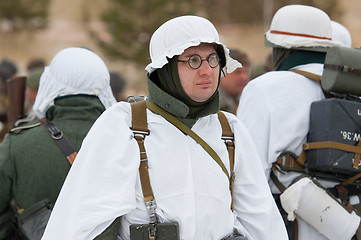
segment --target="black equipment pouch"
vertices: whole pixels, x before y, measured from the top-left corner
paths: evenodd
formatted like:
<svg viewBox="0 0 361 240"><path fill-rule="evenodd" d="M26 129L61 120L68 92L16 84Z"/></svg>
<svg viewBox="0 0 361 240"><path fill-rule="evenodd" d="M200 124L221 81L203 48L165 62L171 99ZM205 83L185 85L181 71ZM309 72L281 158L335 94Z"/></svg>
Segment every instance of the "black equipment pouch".
<svg viewBox="0 0 361 240"><path fill-rule="evenodd" d="M26 239L31 240L40 240L42 237L49 219L54 205L49 199L45 199L36 203L22 212L21 213L17 212L15 216L17 226L18 230L22 236Z"/></svg>
<svg viewBox="0 0 361 240"><path fill-rule="evenodd" d="M130 240L180 240L179 231L179 227L177 222L166 222L164 223L156 223L155 226L155 239L151 239L150 236L150 230L151 224L134 224L130 225Z"/></svg>

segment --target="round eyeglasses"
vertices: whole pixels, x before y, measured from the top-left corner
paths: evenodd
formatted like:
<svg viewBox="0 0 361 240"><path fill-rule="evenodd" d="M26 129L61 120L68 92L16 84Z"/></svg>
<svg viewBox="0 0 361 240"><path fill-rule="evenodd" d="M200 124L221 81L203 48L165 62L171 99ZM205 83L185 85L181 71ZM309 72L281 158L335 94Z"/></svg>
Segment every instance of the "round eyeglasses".
<svg viewBox="0 0 361 240"><path fill-rule="evenodd" d="M178 60L178 62L187 62L189 66L193 69L197 69L201 66L203 61L207 61L210 67L212 68L216 68L219 64L219 58L217 54L215 53L211 53L206 59L202 59L198 54L191 55L187 61L183 60Z"/></svg>

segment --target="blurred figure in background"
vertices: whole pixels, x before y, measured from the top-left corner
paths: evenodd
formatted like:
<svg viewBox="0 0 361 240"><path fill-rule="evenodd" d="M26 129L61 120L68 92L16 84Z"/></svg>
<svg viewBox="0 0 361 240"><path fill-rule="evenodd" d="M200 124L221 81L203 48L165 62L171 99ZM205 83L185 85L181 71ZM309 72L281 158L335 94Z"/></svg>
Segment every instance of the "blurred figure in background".
<svg viewBox="0 0 361 240"><path fill-rule="evenodd" d="M7 94L7 89L6 82L8 78L14 77L17 73L18 69L15 63L12 61L8 59L3 59L0 64L0 142L11 127L8 123L8 110L9 104Z"/></svg>
<svg viewBox="0 0 361 240"><path fill-rule="evenodd" d="M118 103L120 101L125 101L126 97L124 94L125 91L124 90L126 86L126 81L123 77L122 75L117 72L113 71L110 71L110 85L114 96Z"/></svg>
<svg viewBox="0 0 361 240"><path fill-rule="evenodd" d="M6 82L9 78L14 77L17 73L18 70L16 65L15 64L15 63L10 60L6 59L3 59L0 64L0 80L2 81L2 85L3 87L1 88L2 92L0 94L0 114L7 114L8 101L7 97L7 93Z"/></svg>
<svg viewBox="0 0 361 240"><path fill-rule="evenodd" d="M351 35L349 31L346 27L339 23L331 20L332 34L332 40L337 43L341 46L343 47L347 47L351 48L352 46L352 40Z"/></svg>
<svg viewBox="0 0 361 240"><path fill-rule="evenodd" d="M35 102L36 97L38 90L40 78L44 70L44 68L43 67L39 67L37 68L31 69L27 76L26 83L25 99L24 108L25 115L29 115L34 117L32 108Z"/></svg>
<svg viewBox="0 0 361 240"><path fill-rule="evenodd" d="M36 57L37 58L34 58L30 59L27 65L27 70L29 71L36 68L44 68L46 65L46 61L44 59Z"/></svg>
<svg viewBox="0 0 361 240"><path fill-rule="evenodd" d="M220 108L221 110L230 112L235 114L238 106L239 98L244 88L250 79L250 70L251 64L247 54L239 50L235 49L230 49L230 56L234 59L241 63L242 63L242 67L237 68L236 70L231 73L227 73L224 77L221 78L219 91L220 97Z"/></svg>
<svg viewBox="0 0 361 240"><path fill-rule="evenodd" d="M15 63L12 61L8 59L3 59L0 64L0 78L4 81L5 81L10 78L16 75L18 71L18 69Z"/></svg>
<svg viewBox="0 0 361 240"><path fill-rule="evenodd" d="M20 239L18 235L25 232L18 232L19 226L15 226L15 215L19 219L26 215L30 214L27 220L29 225L35 227L39 231L31 231L32 234L43 231L48 220L40 215L42 212L47 213L49 204L54 204L73 161L82 143L83 139L96 119L100 116L105 109L116 103L109 84L109 72L103 61L94 53L83 48L66 48L57 54L41 75L38 93L33 108L38 118L31 122L26 122L12 129L5 137L0 147L0 240ZM30 239L40 239L39 236Z"/></svg>
<svg viewBox="0 0 361 240"><path fill-rule="evenodd" d="M258 64L252 67L251 72L251 76L250 78L251 80L269 71L272 71L273 67L273 61L272 52L266 56L265 60Z"/></svg>

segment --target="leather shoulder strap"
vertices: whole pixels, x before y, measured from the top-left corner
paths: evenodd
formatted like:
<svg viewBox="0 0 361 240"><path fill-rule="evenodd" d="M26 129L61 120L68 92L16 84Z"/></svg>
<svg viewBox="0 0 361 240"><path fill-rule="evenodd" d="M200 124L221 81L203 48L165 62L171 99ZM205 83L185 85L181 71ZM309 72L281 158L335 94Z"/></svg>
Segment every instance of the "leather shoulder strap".
<svg viewBox="0 0 361 240"><path fill-rule="evenodd" d="M146 151L144 144L145 137L149 135L149 132L147 124L146 100L131 103L132 117L132 124L131 129L138 144L140 152L140 161L139 170L140 178L145 205L150 218L149 237L151 239L155 239L155 232L156 230L155 225L157 221L155 209L156 209L156 204L150 182L148 167L148 161Z"/></svg>
<svg viewBox="0 0 361 240"><path fill-rule="evenodd" d="M70 164L73 164L74 161L77 154L77 153L72 146L61 130L60 131L56 125L52 123L47 122L41 125L46 129L48 133L57 144L58 145L60 149L66 157Z"/></svg>
<svg viewBox="0 0 361 240"><path fill-rule="evenodd" d="M217 114L222 128L222 138L224 141L226 145L228 151L230 164L230 169L231 173L229 181L230 181L230 189L232 201L231 202L231 208L233 212L234 206L234 201L233 203L234 193L234 183L235 179L234 166L234 157L235 157L234 153L235 149L234 140L234 135L227 119L223 112L219 111Z"/></svg>
<svg viewBox="0 0 361 240"><path fill-rule="evenodd" d="M149 132L147 124L146 103L145 100L137 102L131 103L132 117L132 125L131 129L138 144L140 152L140 163L139 170L142 188L144 199L145 202L154 200L154 198L150 182L148 170L148 161L145 147L144 146L144 140L147 135L149 135Z"/></svg>
<svg viewBox="0 0 361 240"><path fill-rule="evenodd" d="M330 93L324 90L321 83L322 76L320 75L319 75L305 71L296 69L293 69L288 71L291 71L304 76L317 82L318 82L321 87L322 90L326 98L330 98L332 97Z"/></svg>
<svg viewBox="0 0 361 240"><path fill-rule="evenodd" d="M180 121L175 117L164 110L155 104L149 101L147 101L146 105L150 110L154 112L159 114L185 134L192 138L198 143L202 146L202 147L217 163L221 168L228 178L230 176L227 169L218 155L206 142L187 126Z"/></svg>
<svg viewBox="0 0 361 240"><path fill-rule="evenodd" d="M140 131L148 132L149 134L147 123L146 105L146 101L142 100L144 101L140 101L131 103L132 119L132 125L131 129L133 130Z"/></svg>
<svg viewBox="0 0 361 240"><path fill-rule="evenodd" d="M271 168L270 177L271 179L274 183L280 192L283 193L286 189L286 187L282 184L278 178L272 170Z"/></svg>
<svg viewBox="0 0 361 240"><path fill-rule="evenodd" d="M149 177L148 166L148 162L144 145L144 138L149 135L149 131L147 125L147 120L146 109L147 107L156 112L159 113L159 109L154 106L154 105L147 101L141 101L139 102L131 103L132 115L132 125L131 130L133 131L135 139L136 139L140 150L140 157L141 161L139 169L140 176L144 199L145 202L152 202L155 206L154 198L150 183ZM233 198L234 172L234 136L227 119L223 113L219 111L218 115L222 128L222 139L224 140L228 150L230 161L230 167L231 171L230 180L230 188L232 199L231 208L233 211ZM180 131L185 131L190 134L182 125ZM172 118L171 123L175 124ZM177 121L176 126L180 126ZM165 119L169 120L167 115ZM198 143L200 140L196 138ZM163 118L164 116L162 111Z"/></svg>

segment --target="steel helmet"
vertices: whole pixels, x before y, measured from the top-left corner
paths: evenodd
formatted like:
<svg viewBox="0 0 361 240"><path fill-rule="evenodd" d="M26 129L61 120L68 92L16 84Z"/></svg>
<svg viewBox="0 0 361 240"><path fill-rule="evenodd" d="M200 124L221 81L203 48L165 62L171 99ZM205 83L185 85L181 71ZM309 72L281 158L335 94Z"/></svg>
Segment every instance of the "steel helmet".
<svg viewBox="0 0 361 240"><path fill-rule="evenodd" d="M187 16L182 16L171 19L160 26L152 35L149 48L150 53L151 63L146 66L146 72L151 73L157 69L161 68L168 63L167 58L172 58L173 56L182 54L184 50L192 46L196 46L202 43L214 43L223 49L225 57L225 63L224 70L229 73L242 66L239 62L231 58L229 54L229 51L224 44L219 41L219 36L217 31L213 24L208 20L202 17L189 15Z"/></svg>
<svg viewBox="0 0 361 240"><path fill-rule="evenodd" d="M265 36L266 46L289 48L304 48L317 47L326 48L334 46L335 44L332 40L331 20L327 14L321 10L312 6L298 5L288 5L279 9L275 14L272 20L271 25Z"/></svg>

